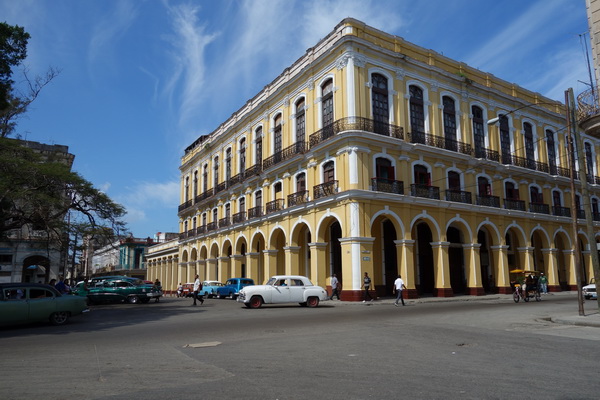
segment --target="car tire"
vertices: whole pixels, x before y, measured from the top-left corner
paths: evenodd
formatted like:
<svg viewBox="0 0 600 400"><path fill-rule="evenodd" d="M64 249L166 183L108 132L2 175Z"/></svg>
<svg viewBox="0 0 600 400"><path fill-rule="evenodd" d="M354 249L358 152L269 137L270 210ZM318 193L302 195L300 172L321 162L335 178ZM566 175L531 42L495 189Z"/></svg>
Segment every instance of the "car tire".
<svg viewBox="0 0 600 400"><path fill-rule="evenodd" d="M130 304L135 304L139 303L140 299L139 297L134 295L135 296L130 296L127 298L127 302Z"/></svg>
<svg viewBox="0 0 600 400"><path fill-rule="evenodd" d="M307 303L308 307L314 308L318 306L319 302L319 299L320 298L312 296L314 297L310 297L307 299Z"/></svg>
<svg viewBox="0 0 600 400"><path fill-rule="evenodd" d="M258 296L253 296L250 300L250 302L248 303L252 309L257 309L261 307L263 303L263 301L262 297Z"/></svg>
<svg viewBox="0 0 600 400"><path fill-rule="evenodd" d="M69 317L69 313L65 311L58 311L60 312L55 312L51 314L49 319L51 324L56 326L65 324L68 321Z"/></svg>

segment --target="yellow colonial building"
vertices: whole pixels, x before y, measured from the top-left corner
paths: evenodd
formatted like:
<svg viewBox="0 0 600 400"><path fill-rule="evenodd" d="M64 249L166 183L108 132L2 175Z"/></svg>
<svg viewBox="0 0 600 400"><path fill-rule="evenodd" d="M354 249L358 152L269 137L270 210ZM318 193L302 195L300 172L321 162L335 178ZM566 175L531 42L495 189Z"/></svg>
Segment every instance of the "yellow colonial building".
<svg viewBox="0 0 600 400"><path fill-rule="evenodd" d="M189 282L197 272L201 278L224 281L230 277L249 277L261 284L273 274L299 274L308 276L315 284L327 286L333 272L343 282L343 300L360 300L363 273L371 275L378 296L391 295L394 278L400 273L407 284L409 297L428 296L479 295L510 292L510 271L515 269L543 271L548 277L550 291L570 290L576 286L575 259L582 257L585 281L591 275L590 248L595 249L597 240L580 231L581 251L573 251L570 177L564 105L352 19L345 19L331 32L209 135L201 136L185 150L181 164L180 234L177 254L148 256L149 279L160 278L166 290L174 290L178 282ZM588 171L576 171L577 217L584 218L580 176L588 176L594 220L599 220L599 140L584 135Z"/></svg>

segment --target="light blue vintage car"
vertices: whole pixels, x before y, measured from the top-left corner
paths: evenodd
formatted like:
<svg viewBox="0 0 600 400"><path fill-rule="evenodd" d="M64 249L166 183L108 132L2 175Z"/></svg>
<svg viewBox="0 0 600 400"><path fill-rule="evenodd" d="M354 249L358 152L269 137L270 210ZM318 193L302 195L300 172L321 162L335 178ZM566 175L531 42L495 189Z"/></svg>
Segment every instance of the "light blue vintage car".
<svg viewBox="0 0 600 400"><path fill-rule="evenodd" d="M232 278L227 280L224 286L217 288L217 297L222 298L229 297L235 300L239 294L240 290L244 287L254 285L254 280L247 278Z"/></svg>
<svg viewBox="0 0 600 400"><path fill-rule="evenodd" d="M62 295L53 287L49 285L30 283L2 283L0 286L0 325L3 326L20 324L32 322L41 322L48 321L54 325L61 325L66 323L70 317L89 311L85 298L71 295Z"/></svg>
<svg viewBox="0 0 600 400"><path fill-rule="evenodd" d="M224 286L225 286L222 282L216 281L212 281L208 280L210 281L204 281L202 284L202 290L199 291L199 294L208 298L216 297L218 289Z"/></svg>

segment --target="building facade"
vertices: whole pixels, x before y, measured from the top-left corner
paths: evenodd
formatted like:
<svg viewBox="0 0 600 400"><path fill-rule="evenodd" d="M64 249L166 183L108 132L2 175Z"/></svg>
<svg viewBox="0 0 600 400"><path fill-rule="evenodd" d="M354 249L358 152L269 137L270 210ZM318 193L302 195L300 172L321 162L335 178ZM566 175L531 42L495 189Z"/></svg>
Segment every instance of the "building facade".
<svg viewBox="0 0 600 400"><path fill-rule="evenodd" d="M180 233L177 258L173 257L168 271L150 258L149 278L161 277L166 290L198 273L202 279L225 280L230 277L250 277L260 284L274 274L299 274L308 276L315 283L326 287L333 272L343 282L343 300L361 300L362 277L366 271L372 278L378 296L391 295L394 278L402 274L410 297L427 296L479 295L510 292L511 269L534 270L547 273L550 291L576 288L575 257L582 256L585 281L590 275L590 242L595 249L596 239L580 230L581 248L576 250L570 228L573 217L582 218L581 192L576 188L577 217L571 215L570 174L574 173L580 188L579 171L571 171L566 143L566 122L564 105L353 19L345 19L331 32L209 135L201 136L185 150L180 167L181 175ZM588 165L594 220L599 221L599 140L583 134ZM492 118L499 118L497 124L487 125Z"/></svg>

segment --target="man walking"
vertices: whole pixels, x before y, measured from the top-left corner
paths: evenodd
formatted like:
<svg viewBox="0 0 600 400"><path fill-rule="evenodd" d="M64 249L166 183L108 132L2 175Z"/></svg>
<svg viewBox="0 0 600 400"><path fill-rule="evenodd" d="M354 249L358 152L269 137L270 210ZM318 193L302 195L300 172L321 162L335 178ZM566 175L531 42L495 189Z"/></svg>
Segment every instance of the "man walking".
<svg viewBox="0 0 600 400"><path fill-rule="evenodd" d="M336 274L333 274L331 280L332 293L330 299L331 300L333 300L333 296L337 296L337 299L340 300L339 288L340 284L338 279L337 278Z"/></svg>
<svg viewBox="0 0 600 400"><path fill-rule="evenodd" d="M367 300L368 297L372 303L373 299L370 294L369 291L371 282L371 278L369 277L367 272L364 273L363 283L362 287L364 288L364 295L363 302L364 304Z"/></svg>
<svg viewBox="0 0 600 400"><path fill-rule="evenodd" d="M198 294L202 287L201 283L199 279L199 275L197 273L195 276L195 280L193 288L193 297L194 303L193 301L193 306L197 306L197 299L200 300L201 306L203 303L203 299L201 295L199 298Z"/></svg>
<svg viewBox="0 0 600 400"><path fill-rule="evenodd" d="M548 293L548 289L547 286L548 280L544 273L541 273L541 275L538 280L538 285L539 283L540 287L539 289L541 293L546 294Z"/></svg>
<svg viewBox="0 0 600 400"><path fill-rule="evenodd" d="M397 295L396 300L394 304L397 308L398 306L399 301L401 301L403 306L405 306L404 300L402 295L403 289L407 289L400 275L397 276L399 277L395 280L394 285L394 289Z"/></svg>

